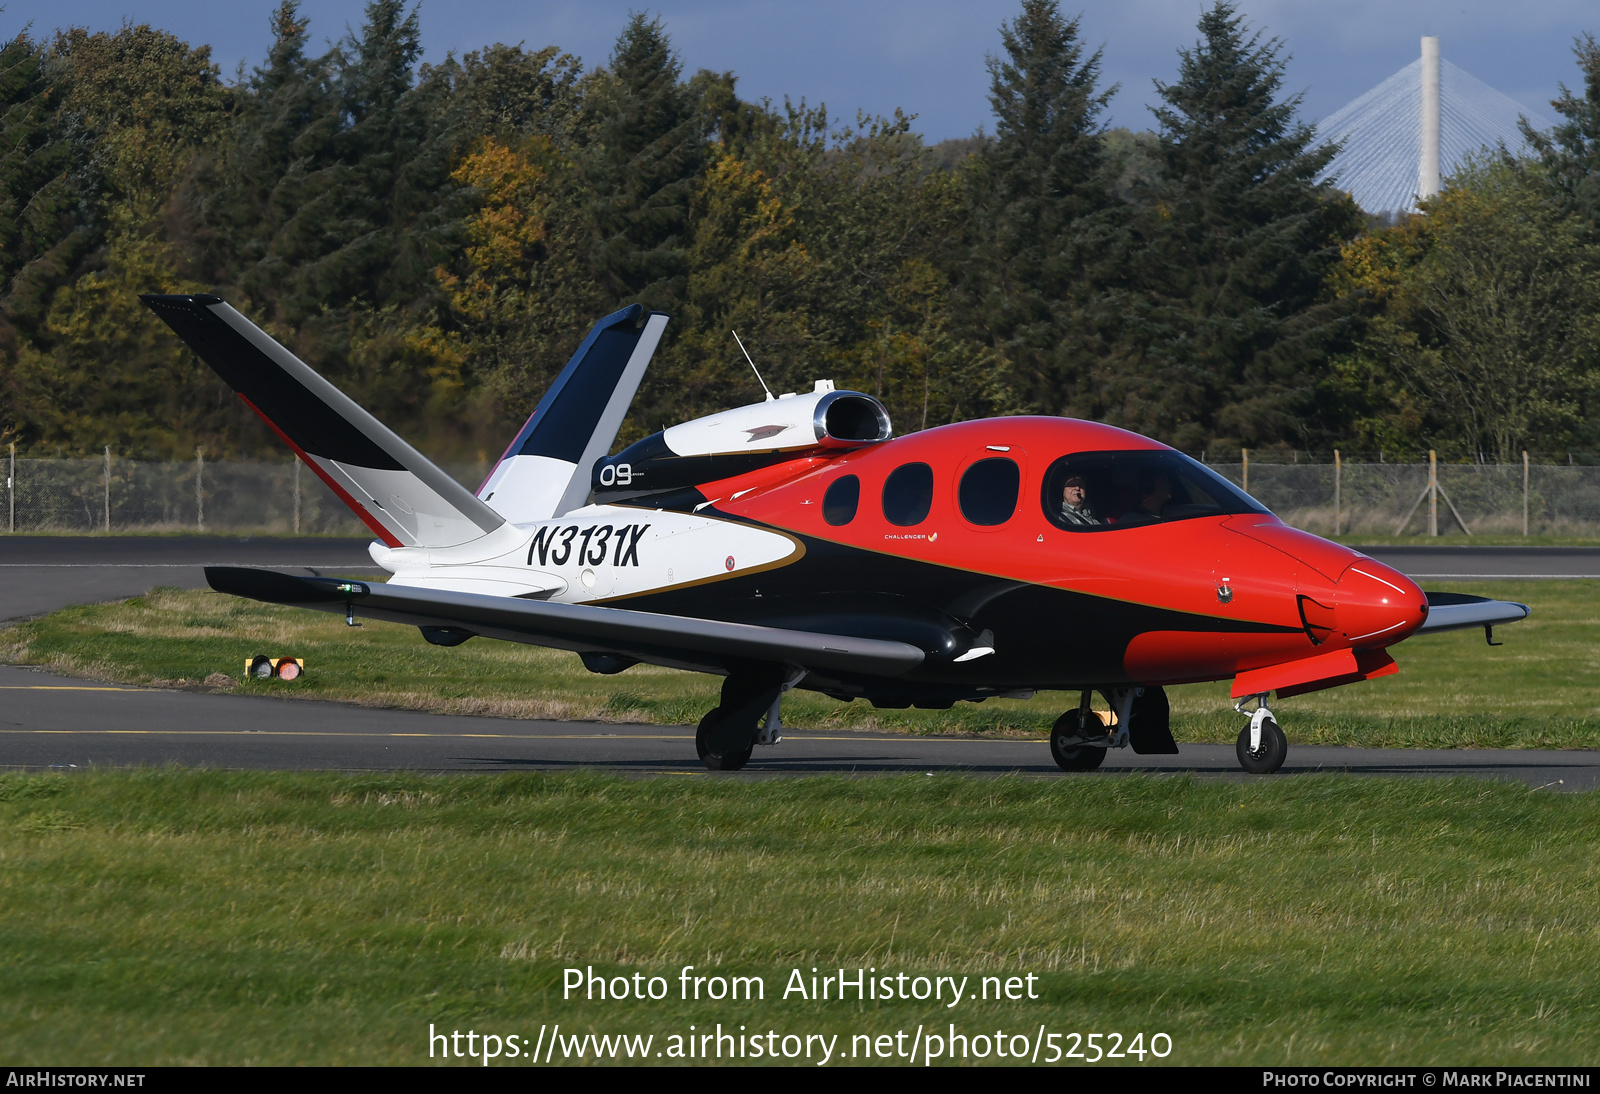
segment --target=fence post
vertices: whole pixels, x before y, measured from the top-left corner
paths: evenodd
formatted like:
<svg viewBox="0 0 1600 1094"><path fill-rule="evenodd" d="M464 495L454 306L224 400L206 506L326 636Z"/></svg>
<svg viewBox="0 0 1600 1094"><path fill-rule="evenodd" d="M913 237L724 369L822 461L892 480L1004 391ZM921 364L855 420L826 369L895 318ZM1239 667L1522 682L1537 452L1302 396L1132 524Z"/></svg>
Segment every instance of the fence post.
<svg viewBox="0 0 1600 1094"><path fill-rule="evenodd" d="M196 452L196 468L195 493L197 508L197 532L204 533L203 503L203 471L204 467L203 454L203 447L197 445Z"/></svg>
<svg viewBox="0 0 1600 1094"><path fill-rule="evenodd" d="M1242 488L1247 495L1249 491L1248 468L1248 448L1241 449L1242 455Z"/></svg>
<svg viewBox="0 0 1600 1094"><path fill-rule="evenodd" d="M16 470L15 445L13 441L10 445L10 464L8 477L9 515L8 531L15 533L15 500L16 488L15 484Z"/></svg>
<svg viewBox="0 0 1600 1094"><path fill-rule="evenodd" d="M1523 472L1522 478L1523 494L1523 534L1525 538L1529 535L1529 458L1525 449L1522 454Z"/></svg>
<svg viewBox="0 0 1600 1094"><path fill-rule="evenodd" d="M1336 536L1341 534L1342 523L1341 518L1341 458L1339 450L1334 449L1334 490L1335 524L1334 532Z"/></svg>
<svg viewBox="0 0 1600 1094"><path fill-rule="evenodd" d="M1429 480L1428 485L1429 507L1429 535L1436 538L1438 534L1437 509L1438 488L1436 450L1429 450Z"/></svg>
<svg viewBox="0 0 1600 1094"><path fill-rule="evenodd" d="M297 457L294 462L293 497L293 530L296 535L300 534L301 526L301 462Z"/></svg>
<svg viewBox="0 0 1600 1094"><path fill-rule="evenodd" d="M108 533L110 529L110 499L111 457L110 448L108 444L104 450L103 495L104 516L103 525L103 530Z"/></svg>

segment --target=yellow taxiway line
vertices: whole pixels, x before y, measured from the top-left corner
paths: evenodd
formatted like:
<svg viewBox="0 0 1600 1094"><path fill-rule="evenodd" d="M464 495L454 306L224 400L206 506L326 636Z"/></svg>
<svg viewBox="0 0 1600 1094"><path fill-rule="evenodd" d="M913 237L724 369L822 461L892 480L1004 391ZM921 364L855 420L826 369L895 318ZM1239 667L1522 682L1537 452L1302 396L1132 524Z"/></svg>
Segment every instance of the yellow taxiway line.
<svg viewBox="0 0 1600 1094"><path fill-rule="evenodd" d="M0 690L52 690L138 692L165 693L162 689L117 687L111 686L62 686L40 685L0 685Z"/></svg>

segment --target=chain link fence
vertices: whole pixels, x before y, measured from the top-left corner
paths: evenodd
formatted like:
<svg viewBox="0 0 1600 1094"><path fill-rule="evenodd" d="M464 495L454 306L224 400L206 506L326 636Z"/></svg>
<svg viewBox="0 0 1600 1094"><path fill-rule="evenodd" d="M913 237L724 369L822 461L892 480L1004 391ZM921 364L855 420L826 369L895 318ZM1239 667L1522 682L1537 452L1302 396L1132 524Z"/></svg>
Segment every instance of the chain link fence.
<svg viewBox="0 0 1600 1094"><path fill-rule="evenodd" d="M234 534L366 535L366 529L316 475L298 461L136 461L107 456L100 459L17 459L6 464L8 512L0 516L9 531L66 533L199 531ZM1440 534L1458 532L1458 521L1475 534L1512 535L1522 534L1600 537L1600 466L1527 465L1437 465L1437 500L1431 506L1429 465L1385 463L1301 464L1248 464L1241 462L1207 465L1250 493L1289 524L1319 534L1428 536L1431 508ZM489 468L476 462L442 465L458 481L475 490Z"/></svg>
<svg viewBox="0 0 1600 1094"><path fill-rule="evenodd" d="M206 461L167 462L124 460L109 456L98 459L9 459L0 451L5 462L7 511L0 515L6 529L13 532L88 533L204 532L234 534L317 534L359 536L369 531L316 475L299 461ZM488 470L474 464L443 464L443 468L474 491Z"/></svg>
<svg viewBox="0 0 1600 1094"><path fill-rule="evenodd" d="M1440 534L1459 534L1463 527L1476 535L1521 535L1600 536L1600 467L1541 464L1437 464L1437 497L1431 496L1429 464L1364 463L1280 465L1250 462L1247 491L1290 525L1321 535L1428 535L1432 518ZM1237 485L1246 486L1244 464L1239 462L1208 465Z"/></svg>

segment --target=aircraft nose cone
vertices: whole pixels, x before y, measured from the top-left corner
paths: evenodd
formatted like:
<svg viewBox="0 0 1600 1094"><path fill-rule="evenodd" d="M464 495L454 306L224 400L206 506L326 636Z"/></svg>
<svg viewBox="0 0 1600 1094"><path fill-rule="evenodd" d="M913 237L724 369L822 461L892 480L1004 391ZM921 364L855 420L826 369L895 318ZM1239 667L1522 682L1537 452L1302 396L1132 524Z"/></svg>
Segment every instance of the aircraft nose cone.
<svg viewBox="0 0 1600 1094"><path fill-rule="evenodd" d="M1337 619L1352 646L1387 646L1408 636L1426 619L1427 597L1413 581L1397 571L1370 558L1361 558L1346 569L1337 582L1338 594Z"/></svg>

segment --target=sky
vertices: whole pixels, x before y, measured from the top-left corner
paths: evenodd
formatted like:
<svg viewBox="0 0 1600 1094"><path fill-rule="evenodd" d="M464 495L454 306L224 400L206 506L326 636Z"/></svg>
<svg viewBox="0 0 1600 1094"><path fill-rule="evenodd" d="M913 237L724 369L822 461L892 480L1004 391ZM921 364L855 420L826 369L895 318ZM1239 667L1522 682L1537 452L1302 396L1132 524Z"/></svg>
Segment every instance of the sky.
<svg viewBox="0 0 1600 1094"><path fill-rule="evenodd" d="M826 102L836 118L903 110L918 116L914 126L930 143L992 128L985 57L1001 49L998 26L1018 12L1021 0L674 0L647 5L636 0L421 0L421 23L428 61L500 41L536 48L555 44L591 65L604 64L631 10L660 16L688 72L701 68L735 72L743 98ZM1439 36L1442 56L1526 106L1547 115L1559 81L1582 88L1572 50L1576 35L1600 32L1600 5L1586 0L1243 0L1236 6L1254 29L1282 40L1288 61L1285 89L1304 95L1302 117L1315 123L1417 58L1422 35ZM1155 79L1175 79L1179 49L1194 44L1198 17L1209 4L1194 0L1064 0L1062 12L1079 16L1083 39L1091 49L1103 49L1104 84L1120 84L1106 118L1108 124L1151 129ZM69 24L113 31L124 20L151 23L195 44L209 43L226 79L241 65L260 64L270 42L268 16L276 0L233 0L211 5L179 0L2 0L0 31L8 38L30 22L35 36ZM327 44L361 23L362 0L304 0L314 43Z"/></svg>

